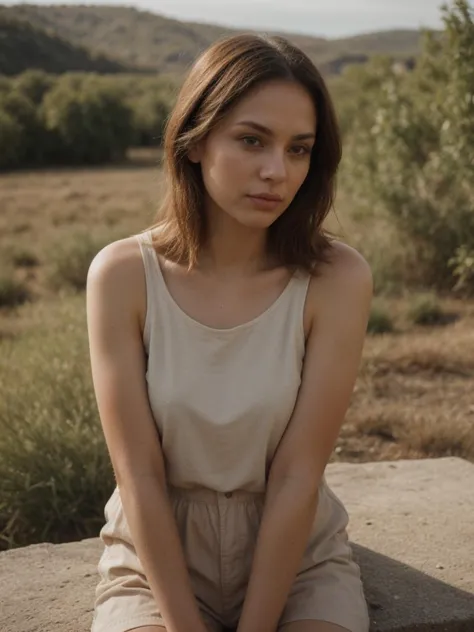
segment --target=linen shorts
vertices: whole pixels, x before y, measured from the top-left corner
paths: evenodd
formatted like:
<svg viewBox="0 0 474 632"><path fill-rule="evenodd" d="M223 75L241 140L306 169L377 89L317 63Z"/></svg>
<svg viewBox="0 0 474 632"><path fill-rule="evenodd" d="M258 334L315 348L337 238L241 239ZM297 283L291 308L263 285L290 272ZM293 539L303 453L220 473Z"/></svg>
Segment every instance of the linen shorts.
<svg viewBox="0 0 474 632"><path fill-rule="evenodd" d="M176 521L193 589L202 617L210 632L223 632L237 627L244 600L264 504L264 494L240 490L224 493L204 488L186 489L169 486L169 496ZM358 564L353 558L347 532L348 515L342 503L332 491L323 477L315 519L300 567L290 590L278 627L289 622L305 619L320 620L337 624L351 632L369 632L369 616ZM92 632L124 632L139 626L165 625L132 542L117 486L104 508L106 522L99 534L105 546L98 564L100 580L96 587Z"/></svg>

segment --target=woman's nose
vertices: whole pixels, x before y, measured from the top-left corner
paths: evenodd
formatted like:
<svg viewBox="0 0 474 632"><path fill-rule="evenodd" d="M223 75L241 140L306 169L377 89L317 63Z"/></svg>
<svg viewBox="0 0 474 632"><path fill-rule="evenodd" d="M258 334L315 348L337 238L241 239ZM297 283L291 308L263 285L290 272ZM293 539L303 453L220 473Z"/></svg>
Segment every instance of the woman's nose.
<svg viewBox="0 0 474 632"><path fill-rule="evenodd" d="M274 151L273 152L269 152L264 156L260 172L262 179L270 179L276 181L285 180L287 170L284 152Z"/></svg>

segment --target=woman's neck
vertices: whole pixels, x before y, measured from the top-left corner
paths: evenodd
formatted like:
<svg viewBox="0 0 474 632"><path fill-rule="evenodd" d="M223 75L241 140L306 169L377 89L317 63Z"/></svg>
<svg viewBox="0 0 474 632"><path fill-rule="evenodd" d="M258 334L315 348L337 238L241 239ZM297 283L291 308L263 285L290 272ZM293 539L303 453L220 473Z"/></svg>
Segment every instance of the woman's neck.
<svg viewBox="0 0 474 632"><path fill-rule="evenodd" d="M220 211L220 218L216 221L208 223L208 233L206 241L199 257L198 266L203 273L207 273L221 277L233 277L252 276L257 273L271 269L277 265L275 261L271 261L268 253L267 240L267 229L255 228L242 225L227 215L224 211Z"/></svg>

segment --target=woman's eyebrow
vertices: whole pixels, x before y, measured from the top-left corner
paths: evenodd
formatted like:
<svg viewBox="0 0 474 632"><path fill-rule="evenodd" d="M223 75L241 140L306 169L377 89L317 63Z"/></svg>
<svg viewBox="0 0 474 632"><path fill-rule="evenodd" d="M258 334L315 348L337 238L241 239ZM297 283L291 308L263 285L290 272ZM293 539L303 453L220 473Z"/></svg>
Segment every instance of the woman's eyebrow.
<svg viewBox="0 0 474 632"><path fill-rule="evenodd" d="M244 120L246 121L240 121L235 124L241 126L246 126L251 127L269 136L273 136L273 131L261 124L253 121ZM311 132L307 132L309 133L298 134L292 137L295 140L302 140L306 139L315 138L315 133Z"/></svg>

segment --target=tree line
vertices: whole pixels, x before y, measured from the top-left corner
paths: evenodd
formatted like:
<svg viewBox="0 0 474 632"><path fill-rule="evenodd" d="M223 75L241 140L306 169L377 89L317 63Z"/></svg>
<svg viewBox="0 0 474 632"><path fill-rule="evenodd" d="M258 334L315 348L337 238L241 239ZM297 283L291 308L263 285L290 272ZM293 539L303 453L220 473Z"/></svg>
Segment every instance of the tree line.
<svg viewBox="0 0 474 632"><path fill-rule="evenodd" d="M380 55L364 65L350 67L330 86L335 99L344 139L344 157L341 172L343 187L359 217L367 223L385 218L394 232L395 240L406 247L399 259L387 260L387 253L380 247L380 256L386 263L384 273L437 288L456 289L474 291L474 32L473 11L467 0L455 0L442 8L444 28L440 34L426 31L420 55L411 71ZM54 76L38 71L28 71L13 78L0 78L0 169L53 164L97 164L123 158L129 146L160 145L164 126L175 97L178 82L171 78L124 75L69 74Z"/></svg>
<svg viewBox="0 0 474 632"><path fill-rule="evenodd" d="M13 78L0 77L0 169L7 170L18 168L71 164L92 165L122 159L130 146L160 145L164 125L172 104L175 86L172 80L158 77L122 76L106 76L89 73L68 73L61 75L51 75L39 70L29 70Z"/></svg>

